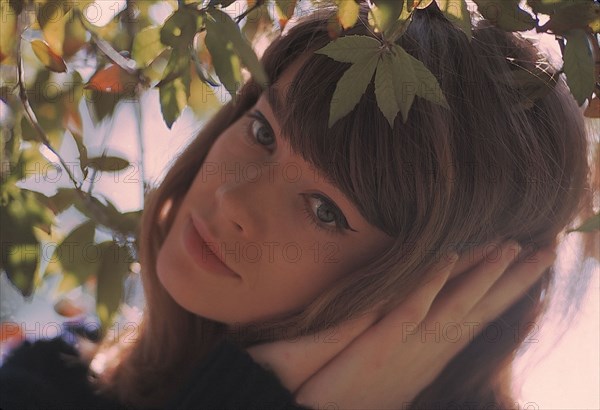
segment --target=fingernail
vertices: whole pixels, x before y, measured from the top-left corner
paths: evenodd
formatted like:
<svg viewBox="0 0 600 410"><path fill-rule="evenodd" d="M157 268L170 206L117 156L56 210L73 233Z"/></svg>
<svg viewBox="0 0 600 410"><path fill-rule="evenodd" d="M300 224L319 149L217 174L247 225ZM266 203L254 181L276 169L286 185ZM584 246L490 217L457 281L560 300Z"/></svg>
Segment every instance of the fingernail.
<svg viewBox="0 0 600 410"><path fill-rule="evenodd" d="M509 255L506 257L510 259L510 260L514 260L517 259L522 250L521 246L518 242L514 241L510 241L507 247L505 248Z"/></svg>

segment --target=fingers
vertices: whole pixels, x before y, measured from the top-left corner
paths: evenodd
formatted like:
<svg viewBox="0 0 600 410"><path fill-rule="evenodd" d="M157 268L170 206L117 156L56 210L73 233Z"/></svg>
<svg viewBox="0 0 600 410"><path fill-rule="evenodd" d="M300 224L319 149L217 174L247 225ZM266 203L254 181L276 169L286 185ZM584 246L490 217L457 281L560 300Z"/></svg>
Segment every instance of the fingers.
<svg viewBox="0 0 600 410"><path fill-rule="evenodd" d="M459 322L464 318L483 297L519 254L521 247L515 242L509 242L504 244L492 259L492 255L488 254L486 261L470 271L456 278L446 285L435 302L431 309L428 319L433 321L448 320Z"/></svg>
<svg viewBox="0 0 600 410"><path fill-rule="evenodd" d="M536 252L532 256L525 259L507 271L497 282L488 293L474 308L467 318L470 321L485 324L489 323L499 316L524 295L541 277L546 270L551 266L555 259L556 255L552 248L546 248Z"/></svg>
<svg viewBox="0 0 600 410"><path fill-rule="evenodd" d="M421 322L428 312L434 300L447 281L450 274L458 259L458 255L454 255L449 261L445 259L432 266L425 275L431 278L409 295L401 304L397 306L377 323L373 328L378 332L388 333L380 336L391 340L396 340L394 333L401 327L403 323L412 322Z"/></svg>
<svg viewBox="0 0 600 410"><path fill-rule="evenodd" d="M450 279L451 279L461 274L466 272L480 264L487 257L489 253L494 251L497 247L493 246L493 242L486 244L469 249L459 255L459 259L453 268L450 274Z"/></svg>

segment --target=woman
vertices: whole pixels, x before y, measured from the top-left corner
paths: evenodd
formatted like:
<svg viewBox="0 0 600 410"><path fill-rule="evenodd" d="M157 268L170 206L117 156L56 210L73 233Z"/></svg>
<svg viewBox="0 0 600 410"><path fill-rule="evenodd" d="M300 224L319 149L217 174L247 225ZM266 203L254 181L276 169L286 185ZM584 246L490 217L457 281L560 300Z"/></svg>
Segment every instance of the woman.
<svg viewBox="0 0 600 410"><path fill-rule="evenodd" d="M397 43L431 70L438 80L451 110L416 97L405 124L397 117L392 129L377 106L372 82L354 110L328 130L329 105L338 79L349 66L314 52L330 42L327 23L331 10L308 17L267 48L262 60L272 86L263 92L252 80L241 89L237 104L227 103L179 157L159 187L149 195L142 222L141 251L146 308L137 338L105 343L96 356L96 362L110 358L94 383L103 396L137 408L287 408L301 405L313 408L446 408L452 403L469 403L476 408L505 407L513 405L508 383L512 356L527 335L525 328L539 316L552 272L554 240L582 209L587 176L586 139L580 112L562 81L528 109L520 107L523 97L511 83L513 64L532 71L540 58L529 42L480 21L472 42L443 16L434 1L429 8L414 11L414 20ZM373 35L362 21L340 35ZM491 327L504 337L491 338L484 330Z"/></svg>

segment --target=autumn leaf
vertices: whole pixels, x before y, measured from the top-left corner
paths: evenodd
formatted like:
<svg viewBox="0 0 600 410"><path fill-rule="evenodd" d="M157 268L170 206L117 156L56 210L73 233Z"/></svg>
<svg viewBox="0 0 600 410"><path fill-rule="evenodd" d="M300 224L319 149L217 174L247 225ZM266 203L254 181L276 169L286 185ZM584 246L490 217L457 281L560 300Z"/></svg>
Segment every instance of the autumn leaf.
<svg viewBox="0 0 600 410"><path fill-rule="evenodd" d="M600 98L597 96L590 100L588 105L585 111L584 112L584 116L588 117L589 118L600 118Z"/></svg>
<svg viewBox="0 0 600 410"><path fill-rule="evenodd" d="M50 70L56 72L67 72L67 67L63 59L58 55L51 50L47 43L41 40L36 39L31 41L31 45L34 52L37 58Z"/></svg>
<svg viewBox="0 0 600 410"><path fill-rule="evenodd" d="M338 19L341 25L345 30L353 26L357 22L359 15L359 5L353 0L338 0Z"/></svg>
<svg viewBox="0 0 600 410"><path fill-rule="evenodd" d="M2 24L0 24L0 61L4 62L8 57L12 55L15 48L16 42L17 18L17 13L9 9L9 4L5 1L0 1L0 16L2 16Z"/></svg>
<svg viewBox="0 0 600 410"><path fill-rule="evenodd" d="M86 89L90 89L107 93L114 93L118 94L133 93L138 82L135 76L127 72L119 66L114 64L99 71L91 77L89 81L85 86Z"/></svg>
<svg viewBox="0 0 600 410"><path fill-rule="evenodd" d="M404 1L394 0L374 0L375 7L369 9L376 27L378 28L380 32L384 32L389 27L398 19L403 9Z"/></svg>
<svg viewBox="0 0 600 410"><path fill-rule="evenodd" d="M297 0L275 0L275 9L278 16L281 30L283 30L286 25L288 21L293 15L295 8Z"/></svg>

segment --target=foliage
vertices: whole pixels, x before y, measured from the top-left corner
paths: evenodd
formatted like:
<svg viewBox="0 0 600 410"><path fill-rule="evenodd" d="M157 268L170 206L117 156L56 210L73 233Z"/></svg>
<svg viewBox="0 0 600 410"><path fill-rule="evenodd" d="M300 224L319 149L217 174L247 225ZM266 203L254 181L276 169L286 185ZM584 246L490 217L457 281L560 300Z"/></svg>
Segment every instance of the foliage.
<svg viewBox="0 0 600 410"><path fill-rule="evenodd" d="M129 167L128 160L104 154L90 159L82 131L82 113L87 110L96 122L110 121L120 101L139 102L140 96L151 89L158 89L162 115L170 129L187 106L199 114L216 108L197 96L198 90L214 92L221 84L234 101L247 71L261 87L268 87L268 79L251 44L284 28L296 10L296 0L126 1L123 9L116 9L108 25L95 26L98 4L90 0L74 2L63 0L0 0L0 62L1 135L1 155L0 210L2 254L0 267L25 296L32 293L45 275L60 271L64 276L63 290L89 283L96 284L97 312L106 326L119 304L123 279L136 257L135 253L141 210L122 214L111 202L93 192L93 182L98 173L109 173ZM435 78L424 65L394 43L410 25L414 9L436 6L471 40L471 15L465 0L372 0L367 23L378 36L352 36L336 39L341 29L354 25L359 19L359 4L353 0L328 0L338 6L337 18L330 22L331 43L317 52L351 65L337 85L330 109L329 126L352 111L374 77L377 103L392 127L399 111L405 122L415 97L425 98L450 110ZM528 10L521 8L519 0L474 0L478 13L506 31L534 30L555 35L563 53L564 64L561 71L579 105L588 104L585 115L600 118L600 4L591 0L527 0ZM73 187L59 188L51 197L19 187L19 183L45 166L67 174ZM515 67L514 83L524 91L526 108L557 82L542 69L534 73ZM56 233L56 217L72 205L88 219L63 237ZM79 154L77 170L70 167L57 153L65 138L74 140ZM41 245L48 241L56 241L57 266L41 263ZM153 6L170 7L171 13L163 22L151 17ZM97 243L94 236L97 229L113 233L113 240ZM598 229L598 216L583 225L581 230ZM52 152L60 163L51 163L42 152ZM232 17L231 8L242 9L246 10ZM90 251L98 258L90 264ZM315 8L327 2L314 0ZM548 19L540 25L540 15ZM405 87L406 82L417 86Z"/></svg>

